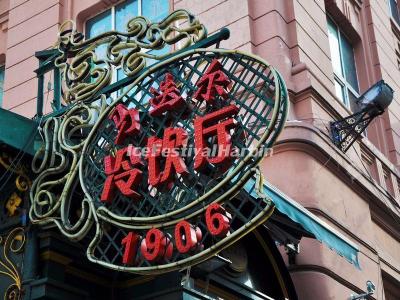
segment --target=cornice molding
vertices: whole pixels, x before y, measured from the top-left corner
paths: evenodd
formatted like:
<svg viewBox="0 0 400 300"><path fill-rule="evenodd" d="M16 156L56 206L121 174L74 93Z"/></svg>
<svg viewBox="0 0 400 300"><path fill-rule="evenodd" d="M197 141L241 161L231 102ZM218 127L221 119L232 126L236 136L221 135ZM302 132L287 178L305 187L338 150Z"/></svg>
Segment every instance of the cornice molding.
<svg viewBox="0 0 400 300"><path fill-rule="evenodd" d="M382 212L371 210L371 217L373 221L385 231L389 233L393 237L400 243L400 233L392 224L388 224L387 219L388 218L390 218L391 217L386 214L386 216L382 216ZM396 225L397 225L398 228L398 222L397 224L393 224Z"/></svg>
<svg viewBox="0 0 400 300"><path fill-rule="evenodd" d="M0 30L5 31L9 30L8 29L8 21L9 17L8 12L1 14L0 17Z"/></svg>
<svg viewBox="0 0 400 300"><path fill-rule="evenodd" d="M345 227L339 222L334 218L326 212L320 209L321 208L311 207L307 207L309 206L305 207L305 208L314 214L318 216L322 217L326 219L336 227L340 229L342 231L352 239L356 241L357 241L357 243L361 244L375 255L378 255L378 253L376 249L375 249L370 245L356 235L350 230ZM369 256L368 257L373 260L375 259ZM366 255L365 253L362 254Z"/></svg>
<svg viewBox="0 0 400 300"><path fill-rule="evenodd" d="M359 294L364 293L364 291L363 290L344 278L335 273L329 269L326 268L318 265L309 264L306 264L302 265L292 265L288 266L288 269L291 274L295 273L304 272L314 272L323 274L330 277L344 286L355 292ZM367 299L371 299L373 298L369 298Z"/></svg>
<svg viewBox="0 0 400 300"><path fill-rule="evenodd" d="M307 99L308 97L312 97L321 107L332 119L332 120L341 118L349 116L351 112L332 92L327 86L323 84L323 82L318 79L317 75L312 72L309 68L304 69L311 74L321 85L325 90L330 97L329 100L322 96L313 86L309 86L309 87L300 91L294 92L296 91L289 90L289 93L292 97L294 103L297 103Z"/></svg>
<svg viewBox="0 0 400 300"><path fill-rule="evenodd" d="M391 227L396 228L396 224L400 221L400 210L396 210L392 208L397 204L395 199L390 196L383 188L379 186L361 170L346 156L330 144L330 140L317 129L313 126L304 122L297 122L293 124L287 124L281 138L274 147L274 154L281 152L290 150L303 151L319 161L321 164L325 164L328 169L339 178L351 189L356 192L359 196L394 218L384 219ZM292 129L298 129L302 130L306 133L301 137L298 132L288 133Z"/></svg>
<svg viewBox="0 0 400 300"><path fill-rule="evenodd" d="M331 16L341 27L345 32L351 39L361 39L361 32L358 30L360 25L357 16L361 12L363 1L361 0L343 0L340 2L341 4L340 8L337 0L325 0L325 4L326 10ZM352 14L352 8L354 12Z"/></svg>
<svg viewBox="0 0 400 300"><path fill-rule="evenodd" d="M110 6L115 4L121 0L101 0L101 2L102 2L106 5L110 5Z"/></svg>
<svg viewBox="0 0 400 300"><path fill-rule="evenodd" d="M297 93L289 90L290 99L295 103L311 98L317 102L321 107L330 117L333 121L349 116L352 112L346 107L337 101L332 103L326 99L312 87L310 87ZM367 138L363 138L358 141L362 144L362 146L367 149L379 160L394 173L400 181L400 172L396 166L374 145ZM316 120L319 118L315 118ZM340 110L339 112L338 107ZM313 114L313 112L310 113Z"/></svg>

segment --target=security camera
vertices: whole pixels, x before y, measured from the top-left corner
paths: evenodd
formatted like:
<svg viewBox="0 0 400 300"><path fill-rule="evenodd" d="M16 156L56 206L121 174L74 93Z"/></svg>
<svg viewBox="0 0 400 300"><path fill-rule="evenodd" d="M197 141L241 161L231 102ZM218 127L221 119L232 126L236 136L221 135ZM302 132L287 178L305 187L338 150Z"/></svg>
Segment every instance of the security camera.
<svg viewBox="0 0 400 300"><path fill-rule="evenodd" d="M362 110L367 110L370 116L376 116L382 114L386 108L390 105L393 99L393 94L394 92L392 88L382 80L375 84L370 88L362 95L357 99L357 103L361 111Z"/></svg>
<svg viewBox="0 0 400 300"><path fill-rule="evenodd" d="M358 294L355 295L351 294L349 300L356 300L367 299L366 297L371 295L375 292L376 288L374 284L371 280L368 280L366 283L367 291L366 293Z"/></svg>
<svg viewBox="0 0 400 300"><path fill-rule="evenodd" d="M332 142L344 152L346 152L361 135L373 119L384 113L385 109L389 106L393 99L393 89L382 80L375 84L356 100L357 108L354 114L330 123L331 137Z"/></svg>
<svg viewBox="0 0 400 300"><path fill-rule="evenodd" d="M369 280L366 282L367 290L368 294L373 294L375 292L376 288L373 282Z"/></svg>

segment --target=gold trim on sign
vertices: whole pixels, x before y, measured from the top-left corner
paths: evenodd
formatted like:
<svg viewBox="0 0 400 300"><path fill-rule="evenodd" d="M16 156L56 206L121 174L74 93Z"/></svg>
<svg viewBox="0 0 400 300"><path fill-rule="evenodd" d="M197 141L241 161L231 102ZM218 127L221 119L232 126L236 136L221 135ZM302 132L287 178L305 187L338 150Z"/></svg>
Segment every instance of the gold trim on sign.
<svg viewBox="0 0 400 300"><path fill-rule="evenodd" d="M13 262L9 256L12 252L14 255L21 253L25 244L25 233L23 227L19 227L10 231L5 238L2 236L0 236L0 245L3 246L3 257L0 257L0 275L3 275L12 279L12 283L9 285L4 294L4 300L21 300L21 293L22 285L20 272L17 268L17 265Z"/></svg>

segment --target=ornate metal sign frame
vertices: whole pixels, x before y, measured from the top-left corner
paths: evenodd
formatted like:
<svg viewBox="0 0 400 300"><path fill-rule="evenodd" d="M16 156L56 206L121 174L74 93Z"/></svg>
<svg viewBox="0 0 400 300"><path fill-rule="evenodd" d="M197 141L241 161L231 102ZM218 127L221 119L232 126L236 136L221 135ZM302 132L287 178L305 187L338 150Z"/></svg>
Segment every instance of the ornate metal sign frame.
<svg viewBox="0 0 400 300"><path fill-rule="evenodd" d="M156 274L184 268L201 262L215 255L267 220L273 210L273 203L262 193L261 174L257 167L266 152L272 145L283 128L288 108L288 98L286 88L280 74L261 58L238 51L219 49L190 49L166 58L140 52L141 48L159 48L185 39L185 48L206 37L206 30L191 14L181 10L175 12L159 23L153 24L141 16L127 23L127 33L109 32L87 41L74 28L65 31L63 24L58 45L61 55L55 60L64 75L64 101L72 106L61 116L48 118L43 125L45 147L34 157L33 168L38 175L32 186L30 217L33 223L44 225L55 224L64 235L73 240L80 240L87 236L92 238L87 250L88 259L108 268L140 274ZM202 129L192 123L212 118L213 126L225 126L225 143L242 151L245 155L234 158L221 157L224 164L211 163L205 170L194 166L196 154L186 158L187 175L174 174L165 185L147 187L144 183L153 171L149 165L143 180L134 184L141 200L137 201L126 195L132 195L133 181L116 196L103 197L105 181L115 175L106 176L107 160L115 161L118 152L140 148L149 140L158 141L168 128L184 135L188 145L197 145L196 132ZM132 84L124 87L119 96L101 94L102 89L111 81L112 65L122 65L125 75L136 78ZM246 182L256 175L259 184L253 187L260 194L260 199L251 199L240 190ZM217 86L211 95L209 86L206 91L208 96L199 96L200 82L211 81L214 77ZM157 103L167 85L169 94L167 104L159 115L153 112L163 104ZM94 51L100 44L107 44L107 59L99 59ZM223 146L215 134L204 139L207 144ZM128 140L117 140L122 130L127 130ZM136 120L142 131L135 136L133 126ZM131 130L121 124L130 115ZM188 20L184 28L177 28L176 21ZM148 58L161 61L145 68ZM129 154L131 161L130 166L124 165L124 171L131 172L133 155ZM180 100L179 105L170 105L173 100Z"/></svg>

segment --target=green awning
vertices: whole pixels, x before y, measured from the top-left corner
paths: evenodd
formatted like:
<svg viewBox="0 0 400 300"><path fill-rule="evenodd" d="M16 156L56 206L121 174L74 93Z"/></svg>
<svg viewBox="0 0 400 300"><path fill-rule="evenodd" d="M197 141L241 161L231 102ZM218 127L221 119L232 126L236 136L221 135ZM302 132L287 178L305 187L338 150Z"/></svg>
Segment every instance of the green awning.
<svg viewBox="0 0 400 300"><path fill-rule="evenodd" d="M30 154L34 155L35 152L34 147L35 137L37 132L38 124L34 121L12 112L4 109L0 108L0 142L8 145L14 148Z"/></svg>
<svg viewBox="0 0 400 300"><path fill-rule="evenodd" d="M318 240L323 243L360 269L358 258L359 249L356 245L329 225L310 212L305 208L269 183L264 180L264 193L270 197L279 211L298 224ZM251 179L243 188L253 197L257 198L259 197L255 189L256 181L255 179Z"/></svg>

